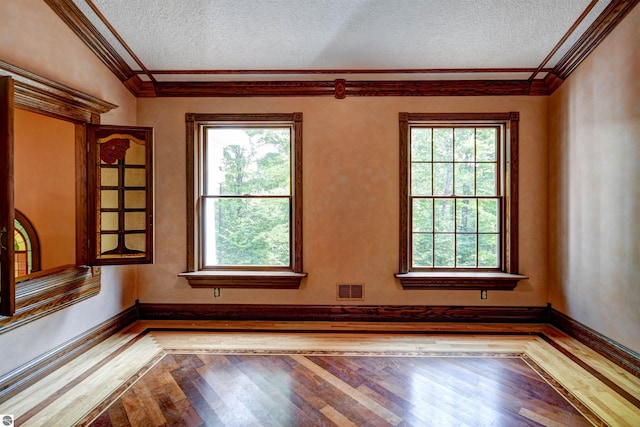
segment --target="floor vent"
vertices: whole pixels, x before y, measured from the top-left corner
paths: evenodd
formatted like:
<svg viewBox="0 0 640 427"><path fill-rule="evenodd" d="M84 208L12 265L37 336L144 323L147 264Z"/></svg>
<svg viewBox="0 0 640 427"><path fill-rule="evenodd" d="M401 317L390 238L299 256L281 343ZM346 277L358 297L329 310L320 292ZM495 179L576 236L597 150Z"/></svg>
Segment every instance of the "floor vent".
<svg viewBox="0 0 640 427"><path fill-rule="evenodd" d="M337 284L337 300L364 300L364 284Z"/></svg>

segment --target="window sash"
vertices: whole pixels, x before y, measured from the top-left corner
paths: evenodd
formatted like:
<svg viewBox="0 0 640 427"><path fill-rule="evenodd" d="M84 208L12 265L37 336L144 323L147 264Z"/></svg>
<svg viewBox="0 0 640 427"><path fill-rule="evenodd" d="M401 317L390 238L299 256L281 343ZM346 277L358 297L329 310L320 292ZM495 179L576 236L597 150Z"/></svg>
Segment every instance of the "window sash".
<svg viewBox="0 0 640 427"><path fill-rule="evenodd" d="M407 268L411 271L505 271L506 221L504 193L506 186L504 181L506 164L504 143L506 130L504 123L488 122L470 122L466 123L446 122L425 122L421 123L407 123L407 187L404 191L408 192L406 212L408 217L407 250ZM457 224L457 205L460 200L475 200L476 207L479 200L495 200L497 204L496 232L487 233L478 231L472 232L459 231ZM449 200L453 201L452 229L447 231L436 231L436 210L432 208L431 230L426 231L414 230L416 215L414 209L416 200L431 200L434 207L436 201ZM480 246L483 235L495 236L496 244L496 261L494 266L482 265ZM459 141L455 138L459 130L473 130L472 159L460 157L456 150L459 146ZM483 156L479 156L478 139L478 131L488 129L495 133L495 148L492 156L485 151ZM473 166L473 191L461 191L455 174L459 171L458 165L466 165ZM474 265L459 259L459 242L469 239L468 235L475 238ZM479 191L478 172L485 164L488 171L494 165L493 191ZM438 263L438 240L444 242L446 237L449 241L451 252L448 263ZM444 145L445 150L436 153L436 132L450 130L450 150ZM416 151L417 140L415 131L423 130L431 133L425 145L430 152L422 153ZM444 171L451 178L450 187L442 188L437 187L438 170ZM430 253L420 259L416 253L416 246L420 243L430 249ZM418 173L426 174L427 187L419 188L416 177ZM430 258L430 262L424 262L426 258ZM479 208L475 215L479 215Z"/></svg>
<svg viewBox="0 0 640 427"><path fill-rule="evenodd" d="M292 243L293 238L292 215L292 196L254 196L202 196L200 205L201 233L201 269L232 268L281 268L292 269ZM286 261L280 262L265 262L261 263L245 262L228 263L212 261L218 259L218 255L209 253L216 251L218 246L222 246L224 253L230 249L228 245L218 245L219 236L217 231L221 224L216 219L215 214L208 211L215 208L215 201L229 201L236 200L245 202L249 201L253 203L263 201L269 202L274 201L286 201L286 238L287 242ZM253 247L262 245L268 246L269 242L254 235ZM284 233L275 231L264 237L283 239ZM244 256L255 259L256 255L249 249L242 251ZM281 253L269 254L271 259L278 258ZM277 209L277 205L271 207Z"/></svg>

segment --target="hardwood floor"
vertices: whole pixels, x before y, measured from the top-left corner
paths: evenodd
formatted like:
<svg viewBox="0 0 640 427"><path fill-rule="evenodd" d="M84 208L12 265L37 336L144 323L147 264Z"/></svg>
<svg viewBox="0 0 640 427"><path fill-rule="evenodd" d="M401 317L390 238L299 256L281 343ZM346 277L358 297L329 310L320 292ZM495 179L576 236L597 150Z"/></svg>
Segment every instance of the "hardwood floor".
<svg viewBox="0 0 640 427"><path fill-rule="evenodd" d="M297 426L338 425L471 426L586 425L640 426L640 379L552 327L543 325L297 322L293 323L255 322L193 322L139 321L88 351L33 386L0 404L0 414L14 414L17 425L50 425L139 426L174 425L252 426L267 425Z"/></svg>

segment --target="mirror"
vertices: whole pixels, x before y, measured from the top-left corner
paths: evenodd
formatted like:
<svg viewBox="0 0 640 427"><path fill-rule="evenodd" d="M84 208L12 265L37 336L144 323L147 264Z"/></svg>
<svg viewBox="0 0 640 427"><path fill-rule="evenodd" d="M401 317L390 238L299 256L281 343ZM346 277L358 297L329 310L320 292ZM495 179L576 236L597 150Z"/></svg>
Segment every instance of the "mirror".
<svg viewBox="0 0 640 427"><path fill-rule="evenodd" d="M39 239L40 259L40 270L45 271L67 265L75 264L76 252L75 159L75 131L73 123L16 108L14 112L14 205L29 221L35 230ZM22 277L17 272L25 270L16 268L16 281L20 281Z"/></svg>

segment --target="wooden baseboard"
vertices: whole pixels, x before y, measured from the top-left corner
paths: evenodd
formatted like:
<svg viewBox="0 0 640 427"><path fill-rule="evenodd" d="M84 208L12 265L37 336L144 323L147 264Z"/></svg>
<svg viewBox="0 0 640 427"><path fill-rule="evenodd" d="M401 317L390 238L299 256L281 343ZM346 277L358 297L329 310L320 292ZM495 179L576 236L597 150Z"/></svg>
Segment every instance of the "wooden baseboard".
<svg viewBox="0 0 640 427"><path fill-rule="evenodd" d="M581 342L631 373L636 377L640 377L640 354L639 354L579 322L549 306L549 323L573 338Z"/></svg>
<svg viewBox="0 0 640 427"><path fill-rule="evenodd" d="M132 323L138 319L138 306L137 304L122 312L71 340L55 348L33 360L0 377L0 403L8 399L70 361L90 348L110 337L114 333Z"/></svg>
<svg viewBox="0 0 640 427"><path fill-rule="evenodd" d="M255 320L278 321L326 321L393 322L434 322L513 323L548 323L548 307L523 307L445 306L361 306L339 305L251 305L229 304L149 304L141 303L139 307L140 319L153 320Z"/></svg>

